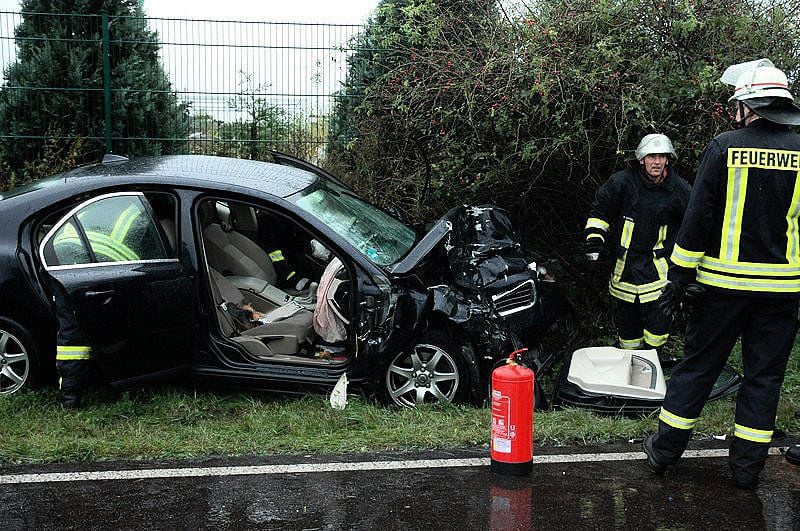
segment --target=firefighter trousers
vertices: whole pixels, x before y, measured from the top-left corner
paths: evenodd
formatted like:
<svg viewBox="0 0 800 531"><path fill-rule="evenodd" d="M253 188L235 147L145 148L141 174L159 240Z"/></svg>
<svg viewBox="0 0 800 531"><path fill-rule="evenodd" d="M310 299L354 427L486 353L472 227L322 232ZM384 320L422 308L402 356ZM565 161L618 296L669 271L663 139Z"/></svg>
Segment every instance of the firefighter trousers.
<svg viewBox="0 0 800 531"><path fill-rule="evenodd" d="M624 349L653 348L659 348L665 344L669 336L669 323L663 312L655 301L645 303L616 300L616 320L620 347Z"/></svg>
<svg viewBox="0 0 800 531"><path fill-rule="evenodd" d="M64 400L78 403L91 378L92 368L91 362L92 350L64 291L59 285L53 289L56 314L59 325L56 344L56 367L59 374L59 384Z"/></svg>
<svg viewBox="0 0 800 531"><path fill-rule="evenodd" d="M744 381L738 393L736 404L734 434L729 451L729 465L734 472L755 478L764 466L771 440L780 392L788 359L797 329L798 301L794 299L733 295L710 290L696 305L688 318L684 356L672 371L659 420L659 429L652 443L655 458L660 464L671 465L679 459L686 447L705 403L737 340L741 337Z"/></svg>

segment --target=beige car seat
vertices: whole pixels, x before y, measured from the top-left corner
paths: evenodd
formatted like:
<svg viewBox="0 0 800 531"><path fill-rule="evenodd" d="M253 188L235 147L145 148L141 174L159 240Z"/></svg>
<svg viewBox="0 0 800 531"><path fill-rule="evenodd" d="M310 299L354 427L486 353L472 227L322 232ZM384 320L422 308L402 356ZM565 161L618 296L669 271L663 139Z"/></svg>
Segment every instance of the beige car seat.
<svg viewBox="0 0 800 531"><path fill-rule="evenodd" d="M238 288L248 290L278 305L286 304L293 297L306 297L310 294L308 288L302 291L285 291L277 287L277 274L268 253L248 237L217 221L212 202L204 202L199 210L201 224L203 228L204 244L208 265L224 275L228 281Z"/></svg>
<svg viewBox="0 0 800 531"><path fill-rule="evenodd" d="M212 268L209 268L212 292L217 310L218 319L223 334L244 345L252 353L258 356L267 357L277 355L293 355L298 353L303 342L312 342L314 335L312 320L313 316L312 312L292 302L266 312L266 323L244 331L238 332L228 313L221 306L225 303L244 304L244 297L237 287L230 282L228 278ZM260 312L264 308L257 308Z"/></svg>

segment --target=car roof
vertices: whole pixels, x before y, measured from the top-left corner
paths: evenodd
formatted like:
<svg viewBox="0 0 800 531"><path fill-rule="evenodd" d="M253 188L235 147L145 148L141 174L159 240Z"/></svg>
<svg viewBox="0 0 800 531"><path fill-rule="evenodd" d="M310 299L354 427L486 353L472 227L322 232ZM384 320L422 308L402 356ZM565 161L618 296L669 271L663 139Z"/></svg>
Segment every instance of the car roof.
<svg viewBox="0 0 800 531"><path fill-rule="evenodd" d="M228 185L238 186L281 197L286 197L306 188L318 180L318 176L310 172L289 166L267 162L223 157L196 155L175 155L169 156L136 158L126 161L96 164L76 169L64 175L66 183L87 177L107 176L112 177L136 176L162 178L171 178L191 181L195 184L205 184L212 188Z"/></svg>
<svg viewBox="0 0 800 531"><path fill-rule="evenodd" d="M284 198L308 187L321 177L308 171L291 166L259 161L222 157L198 155L176 155L172 156L147 157L88 165L71 171L36 181L16 190L12 190L2 197L10 198L21 193L46 189L54 191L62 186L73 188L90 178L93 185L105 186L116 184L117 179L123 185L127 176L131 183L148 183L181 184L218 189L243 188Z"/></svg>

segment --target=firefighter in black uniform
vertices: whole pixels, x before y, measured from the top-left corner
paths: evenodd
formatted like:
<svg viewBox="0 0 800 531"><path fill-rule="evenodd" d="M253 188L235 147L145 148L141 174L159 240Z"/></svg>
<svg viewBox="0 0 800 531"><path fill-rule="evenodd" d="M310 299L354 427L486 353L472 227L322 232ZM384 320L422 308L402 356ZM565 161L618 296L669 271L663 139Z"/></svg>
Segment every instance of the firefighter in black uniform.
<svg viewBox="0 0 800 531"><path fill-rule="evenodd" d="M60 376L59 383L62 406L67 409L75 409L80 407L82 395L90 381L92 366L92 350L63 288L56 282L52 282L56 315L59 326L57 335L56 356L56 367Z"/></svg>
<svg viewBox="0 0 800 531"><path fill-rule="evenodd" d="M716 136L704 151L686 213L671 256L672 268L660 302L670 314L680 302L692 302L688 312L684 359L673 369L660 415L658 432L643 441L650 468L658 474L677 462L685 449L705 403L737 339L741 337L744 379L737 398L734 433L729 452L729 463L736 487L755 489L769 449L784 372L796 332L800 284L800 137L788 126L800 123L800 110L793 105L785 74L766 59L731 66L721 80L736 87L731 100L736 106L736 129Z"/></svg>
<svg viewBox="0 0 800 531"><path fill-rule="evenodd" d="M639 165L616 173L598 190L585 227L586 258L591 261L597 260L612 226L616 226L614 237L614 266L609 285L609 292L617 300L616 311L619 345L625 349L651 348L658 349L667 341L670 322L664 316L656 302L667 280L668 266L667 259L670 253L688 201L690 186L669 164L678 158L669 138L662 134L649 134L642 139L635 152Z"/></svg>

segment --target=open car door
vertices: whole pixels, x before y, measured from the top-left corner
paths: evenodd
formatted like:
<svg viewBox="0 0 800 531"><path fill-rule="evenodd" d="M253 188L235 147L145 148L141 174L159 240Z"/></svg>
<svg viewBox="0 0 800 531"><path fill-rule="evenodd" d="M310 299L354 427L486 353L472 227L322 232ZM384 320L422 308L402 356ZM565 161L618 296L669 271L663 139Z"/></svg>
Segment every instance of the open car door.
<svg viewBox="0 0 800 531"><path fill-rule="evenodd" d="M96 197L84 202L59 220L41 241L40 256L51 281L60 284L92 346L94 358L109 379L115 381L180 370L189 366L194 351L198 308L195 276L175 258L172 241L166 231L174 230L175 197L162 193L148 195L138 192L123 192ZM167 218L158 219L152 204L160 201L174 205Z"/></svg>

